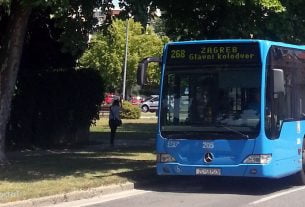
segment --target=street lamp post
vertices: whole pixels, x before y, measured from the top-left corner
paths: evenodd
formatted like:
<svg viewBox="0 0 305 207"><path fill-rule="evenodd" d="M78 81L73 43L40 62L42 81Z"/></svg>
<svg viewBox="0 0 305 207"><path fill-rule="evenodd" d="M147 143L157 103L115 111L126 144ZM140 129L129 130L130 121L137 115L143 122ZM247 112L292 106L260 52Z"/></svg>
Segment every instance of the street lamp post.
<svg viewBox="0 0 305 207"><path fill-rule="evenodd" d="M127 66L128 50L128 37L129 19L127 19L126 31L126 35L125 50L124 66L123 77L123 100L126 100L126 78Z"/></svg>

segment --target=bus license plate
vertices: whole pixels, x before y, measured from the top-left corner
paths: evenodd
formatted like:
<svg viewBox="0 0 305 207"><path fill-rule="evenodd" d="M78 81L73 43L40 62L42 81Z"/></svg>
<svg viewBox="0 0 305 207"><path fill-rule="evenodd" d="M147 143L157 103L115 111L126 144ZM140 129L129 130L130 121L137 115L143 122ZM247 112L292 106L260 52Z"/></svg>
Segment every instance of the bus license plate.
<svg viewBox="0 0 305 207"><path fill-rule="evenodd" d="M217 176L221 175L221 169L217 168L197 168L196 171L196 175L210 175Z"/></svg>

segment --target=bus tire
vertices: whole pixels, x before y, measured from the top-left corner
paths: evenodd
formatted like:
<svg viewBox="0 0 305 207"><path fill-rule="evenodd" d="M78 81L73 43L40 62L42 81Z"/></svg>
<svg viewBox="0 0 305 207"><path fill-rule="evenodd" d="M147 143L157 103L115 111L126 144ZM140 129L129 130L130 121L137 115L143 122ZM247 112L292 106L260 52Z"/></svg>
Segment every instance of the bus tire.
<svg viewBox="0 0 305 207"><path fill-rule="evenodd" d="M297 185L305 185L305 139L303 139L302 154L302 168L299 172L294 175L294 183Z"/></svg>

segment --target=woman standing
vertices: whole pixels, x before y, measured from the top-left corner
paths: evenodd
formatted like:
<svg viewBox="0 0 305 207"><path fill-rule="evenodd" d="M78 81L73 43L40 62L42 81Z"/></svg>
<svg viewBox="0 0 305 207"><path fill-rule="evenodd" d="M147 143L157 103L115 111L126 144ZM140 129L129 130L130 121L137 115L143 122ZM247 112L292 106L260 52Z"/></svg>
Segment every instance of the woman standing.
<svg viewBox="0 0 305 207"><path fill-rule="evenodd" d="M121 125L120 112L120 107L119 100L114 100L111 107L110 106L109 121L109 125L111 130L110 137L110 143L113 148L114 145L114 140L117 127Z"/></svg>

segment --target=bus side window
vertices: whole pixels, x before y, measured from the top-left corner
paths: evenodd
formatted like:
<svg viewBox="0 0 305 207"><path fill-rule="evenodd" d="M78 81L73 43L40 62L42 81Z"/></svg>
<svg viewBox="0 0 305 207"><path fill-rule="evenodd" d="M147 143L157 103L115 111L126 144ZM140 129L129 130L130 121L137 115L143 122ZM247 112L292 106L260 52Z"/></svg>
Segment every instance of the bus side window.
<svg viewBox="0 0 305 207"><path fill-rule="evenodd" d="M282 124L289 121L296 121L305 118L304 114L305 104L303 100L305 100L305 94L302 94L305 88L305 62L297 58L300 51L293 49L289 49L275 46L270 49L268 56L268 59L266 96L265 119L265 131L268 138L274 139L279 137Z"/></svg>

